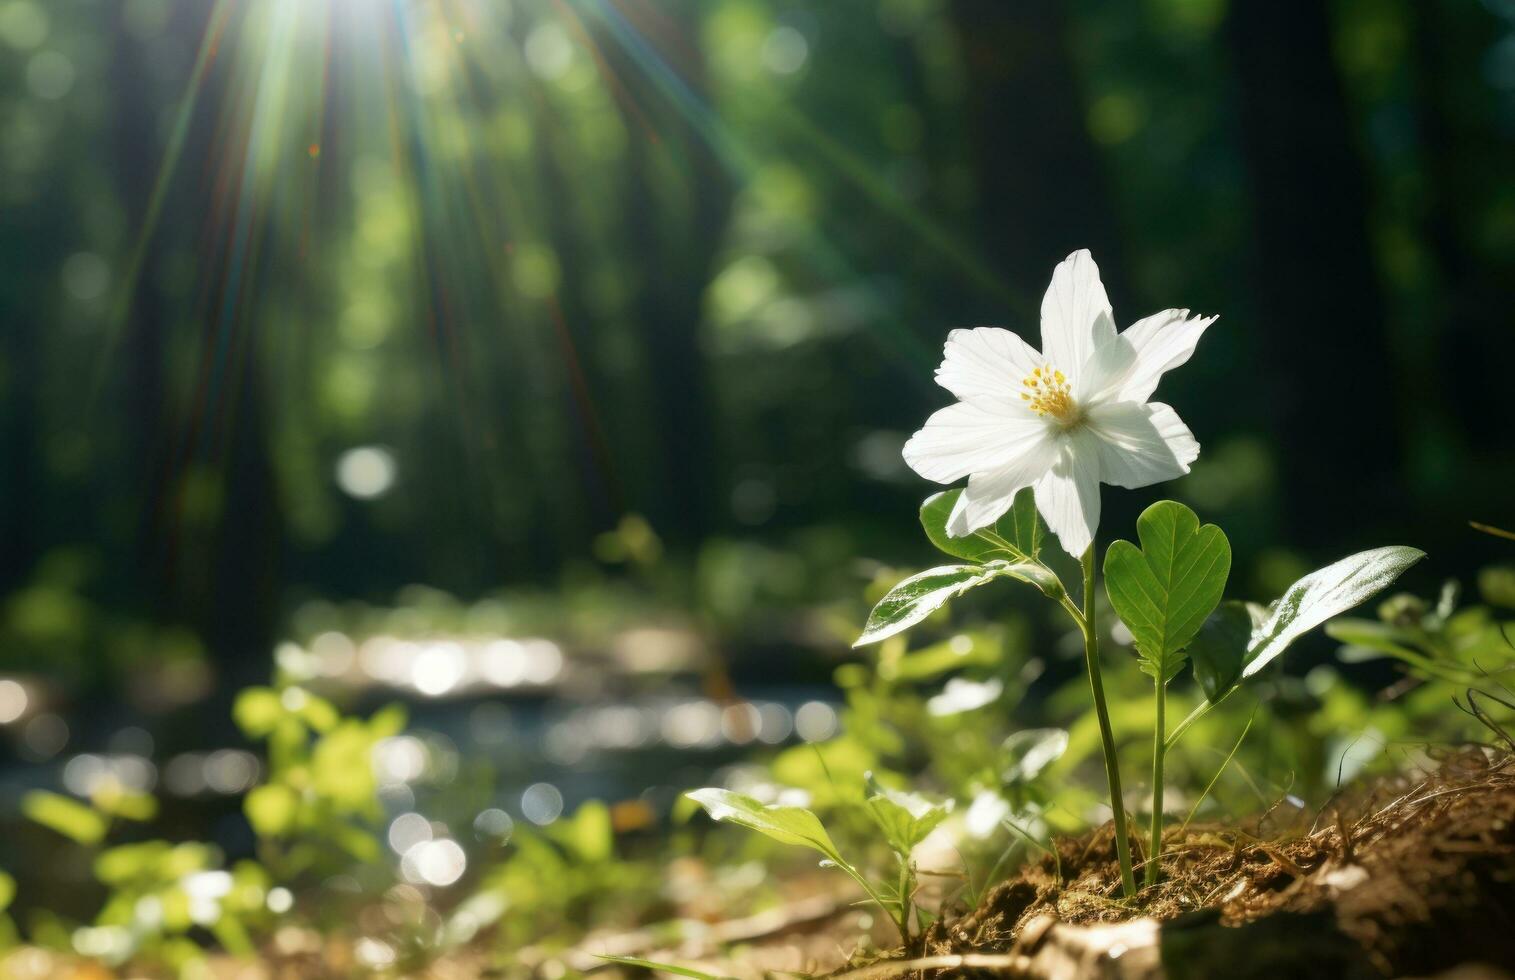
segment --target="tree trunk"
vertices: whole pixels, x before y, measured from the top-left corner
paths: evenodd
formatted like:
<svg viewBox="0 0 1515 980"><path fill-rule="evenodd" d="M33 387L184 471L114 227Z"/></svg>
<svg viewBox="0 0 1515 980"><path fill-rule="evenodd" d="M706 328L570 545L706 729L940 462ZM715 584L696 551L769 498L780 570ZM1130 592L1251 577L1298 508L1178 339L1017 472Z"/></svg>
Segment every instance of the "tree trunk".
<svg viewBox="0 0 1515 980"><path fill-rule="evenodd" d="M726 487L717 484L717 475L725 470L714 445L712 401L700 336L704 291L710 280L732 202L734 184L708 133L702 132L694 115L709 102L709 80L697 38L700 6L691 4L680 6L681 17L661 16L653 45L667 56L690 96L676 102L676 94L664 90L611 32L602 48L618 82L618 95L629 136L625 219L628 238L641 278L636 308L649 394L649 414L661 446L658 469L642 482L640 506L659 533L675 544L692 545L715 525Z"/></svg>
<svg viewBox="0 0 1515 980"><path fill-rule="evenodd" d="M1364 176L1332 54L1328 6L1315 0L1235 0L1225 30L1236 68L1241 129L1253 190L1256 237L1255 267L1258 320L1268 325L1267 351L1275 384L1266 385L1279 451L1289 541L1338 540L1371 532L1351 523L1364 512L1390 518L1399 511L1394 370L1370 244Z"/></svg>
<svg viewBox="0 0 1515 980"><path fill-rule="evenodd" d="M1034 325L1042 294L1054 265L1077 248L1090 248L1117 307L1123 294L1123 263L1114 216L1098 154L1087 133L1085 107L1069 50L1065 5L1058 0L954 0L952 11L968 74L967 111L971 121L985 254L1026 299L1019 316Z"/></svg>

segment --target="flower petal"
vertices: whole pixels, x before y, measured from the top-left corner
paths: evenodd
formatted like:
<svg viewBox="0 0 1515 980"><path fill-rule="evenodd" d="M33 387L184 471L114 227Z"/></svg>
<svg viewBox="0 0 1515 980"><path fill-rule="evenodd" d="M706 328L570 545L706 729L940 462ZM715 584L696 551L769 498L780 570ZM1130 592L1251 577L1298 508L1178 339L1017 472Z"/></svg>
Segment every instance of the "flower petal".
<svg viewBox="0 0 1515 980"><path fill-rule="evenodd" d="M1137 363L1137 352L1132 343L1122 334L1109 339L1096 349L1074 375L1075 386L1074 396L1080 404L1088 408L1103 402L1117 400L1121 385L1131 374Z"/></svg>
<svg viewBox="0 0 1515 980"><path fill-rule="evenodd" d="M1120 334L1121 341L1128 342L1135 351L1135 360L1112 394L1112 400L1143 402L1150 398L1163 373L1187 362L1204 331L1216 320L1216 316L1188 318L1189 310L1167 310L1138 321Z"/></svg>
<svg viewBox="0 0 1515 980"><path fill-rule="evenodd" d="M1017 493L1034 482L1045 473L1055 460L1059 441L1051 427L1043 427L1041 440L1027 446L1023 454L1000 468L971 475L947 522L947 533L953 537L962 537L991 524L1009 510Z"/></svg>
<svg viewBox="0 0 1515 980"><path fill-rule="evenodd" d="M1098 269L1088 250L1080 250L1073 253L1055 268L1052 279L1041 305L1042 351L1053 365L1073 378L1094 352L1115 336L1115 327L1108 298L1099 277Z"/></svg>
<svg viewBox="0 0 1515 980"><path fill-rule="evenodd" d="M936 374L937 382L961 399L983 396L1000 398L1013 397L1020 391L1022 380L1043 363L1041 356L1014 332L996 327L980 327L971 329L956 329L950 332L944 348L944 359Z"/></svg>
<svg viewBox="0 0 1515 980"><path fill-rule="evenodd" d="M1100 478L1099 439L1085 428L1059 440L1059 453L1053 466L1033 485L1037 508L1065 551L1077 558L1081 557L1093 540L1100 518Z"/></svg>
<svg viewBox="0 0 1515 980"><path fill-rule="evenodd" d="M1103 482L1129 489L1142 487L1176 478L1189 472L1190 465L1198 456L1200 447L1190 431L1172 408L1166 404L1123 401L1094 406L1088 412L1087 427L1098 439L1100 477Z"/></svg>
<svg viewBox="0 0 1515 980"><path fill-rule="evenodd" d="M1049 428L1048 423L1026 411L1020 404L1004 400L976 399L971 402L960 402L936 411L905 445L903 456L908 465L924 478L943 483L952 483L969 474L997 469L1013 462L1046 436Z"/></svg>

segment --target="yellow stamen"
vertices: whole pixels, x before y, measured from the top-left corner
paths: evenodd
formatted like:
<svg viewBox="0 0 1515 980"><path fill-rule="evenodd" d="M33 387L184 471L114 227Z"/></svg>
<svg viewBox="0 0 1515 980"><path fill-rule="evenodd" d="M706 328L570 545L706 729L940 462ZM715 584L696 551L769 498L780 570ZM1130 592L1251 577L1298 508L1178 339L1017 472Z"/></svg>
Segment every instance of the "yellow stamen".
<svg viewBox="0 0 1515 980"><path fill-rule="evenodd" d="M1079 411L1071 393L1071 388L1064 374L1050 365L1034 368L1031 376L1024 379L1022 383L1026 391L1021 393L1021 398L1028 403L1028 407L1039 416L1050 416L1064 425L1072 425L1080 419Z"/></svg>

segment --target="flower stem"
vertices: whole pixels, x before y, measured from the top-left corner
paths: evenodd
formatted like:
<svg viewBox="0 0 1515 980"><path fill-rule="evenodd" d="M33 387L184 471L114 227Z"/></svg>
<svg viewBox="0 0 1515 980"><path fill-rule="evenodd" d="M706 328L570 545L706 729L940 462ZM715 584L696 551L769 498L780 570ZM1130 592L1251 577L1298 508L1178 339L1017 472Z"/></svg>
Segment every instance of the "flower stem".
<svg viewBox="0 0 1515 980"><path fill-rule="evenodd" d="M1156 710L1152 786L1152 802L1149 851L1145 868L1145 885L1150 886L1156 883L1159 877L1163 827L1164 765L1166 735L1165 728L1166 683L1158 677L1155 681Z"/></svg>
<svg viewBox="0 0 1515 980"><path fill-rule="evenodd" d="M1113 825L1124 893L1128 897L1134 896L1137 890L1133 868L1114 736L1109 717L1100 670L1095 605L1095 576L1094 547L1092 542L1081 559L1083 574L1083 606L1081 622L1085 643L1085 659L1100 730L1113 816Z"/></svg>

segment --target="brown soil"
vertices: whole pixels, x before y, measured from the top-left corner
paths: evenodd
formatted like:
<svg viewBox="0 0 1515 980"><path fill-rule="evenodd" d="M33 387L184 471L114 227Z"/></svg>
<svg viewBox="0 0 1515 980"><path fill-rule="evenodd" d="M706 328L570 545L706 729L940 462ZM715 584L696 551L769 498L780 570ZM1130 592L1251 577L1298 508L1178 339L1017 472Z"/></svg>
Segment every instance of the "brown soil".
<svg viewBox="0 0 1515 980"><path fill-rule="evenodd" d="M1473 749L1455 754L1428 776L1382 784L1350 801L1340 801L1321 814L1314 831L1267 841L1233 827L1197 827L1169 833L1164 846L1164 878L1129 904L1118 902L1119 878L1109 824L1081 838L1057 841L1058 861L1049 857L991 890L976 910L940 922L926 937L925 954L982 953L1009 951L1029 924L1043 915L1077 925L1117 922L1144 916L1161 920L1162 961L1169 977L1364 977L1430 975L1464 964L1481 963L1515 973L1515 757Z"/></svg>

